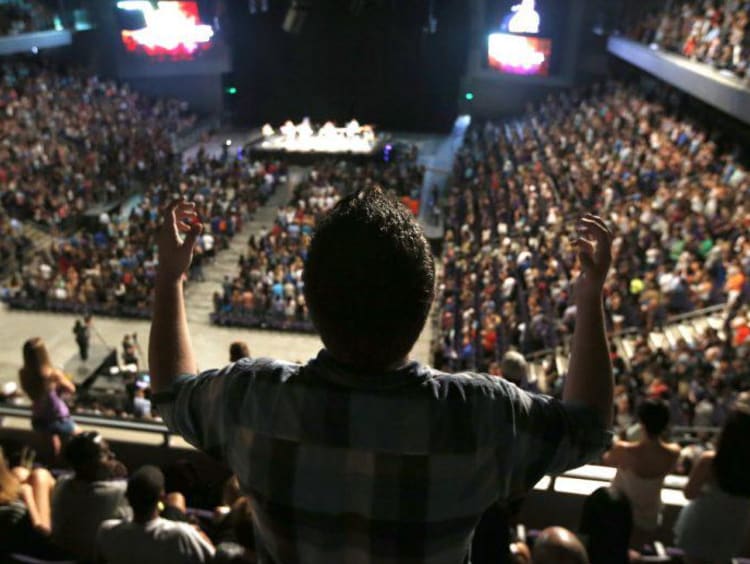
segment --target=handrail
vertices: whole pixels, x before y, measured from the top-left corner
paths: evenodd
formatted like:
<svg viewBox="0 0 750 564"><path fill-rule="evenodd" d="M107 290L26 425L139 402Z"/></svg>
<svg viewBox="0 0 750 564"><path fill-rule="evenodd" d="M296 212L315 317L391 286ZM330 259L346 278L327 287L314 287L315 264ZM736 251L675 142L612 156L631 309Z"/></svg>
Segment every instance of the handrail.
<svg viewBox="0 0 750 564"><path fill-rule="evenodd" d="M694 311L668 317L667 321L663 327L665 329L673 325L689 320L705 317L718 312L723 311L726 307L726 303L711 306ZM556 353L563 345L554 348L541 350L526 355L527 361L534 361ZM641 332L643 328L633 327L628 327L608 334L609 339L613 339ZM566 336L563 343L567 344L572 337ZM650 331L655 333L655 330Z"/></svg>
<svg viewBox="0 0 750 564"><path fill-rule="evenodd" d="M164 439L164 446L169 446L170 438L172 434L166 425L162 423L139 420L133 420L97 415L80 414L76 413L71 416L77 424L94 426L104 428L114 429L161 435ZM0 405L0 420L4 417L11 417L25 419L32 419L32 412L30 408L25 406L18 406L6 404Z"/></svg>

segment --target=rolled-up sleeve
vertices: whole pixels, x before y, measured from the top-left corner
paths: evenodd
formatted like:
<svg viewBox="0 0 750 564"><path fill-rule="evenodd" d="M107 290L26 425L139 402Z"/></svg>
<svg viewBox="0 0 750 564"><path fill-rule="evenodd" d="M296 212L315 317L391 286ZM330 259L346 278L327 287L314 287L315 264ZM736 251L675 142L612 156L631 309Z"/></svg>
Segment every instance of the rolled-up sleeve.
<svg viewBox="0 0 750 564"><path fill-rule="evenodd" d="M595 459L611 444L612 434L598 415L597 411L587 406L558 400L548 396L528 393L514 387L512 394L513 416L515 431L515 450L513 458L513 488L529 489L546 474L558 474L580 466Z"/></svg>
<svg viewBox="0 0 750 564"><path fill-rule="evenodd" d="M210 370L197 375L181 375L174 382L170 390L154 395L153 400L157 407L159 413L171 431L182 436L188 443L218 458L222 457L228 441L226 425L226 411L227 405L225 400L226 390L235 375L235 365L230 365L220 370Z"/></svg>

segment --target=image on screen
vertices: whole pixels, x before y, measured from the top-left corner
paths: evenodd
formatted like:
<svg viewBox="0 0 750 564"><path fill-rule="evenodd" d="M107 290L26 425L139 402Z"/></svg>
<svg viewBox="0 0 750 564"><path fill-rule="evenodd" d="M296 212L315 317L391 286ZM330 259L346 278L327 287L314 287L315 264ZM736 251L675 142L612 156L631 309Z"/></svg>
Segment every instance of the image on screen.
<svg viewBox="0 0 750 564"><path fill-rule="evenodd" d="M201 23L197 1L181 1L171 0L159 1L156 5L148 0L119 0L116 7L123 11L131 25L121 31L122 44L128 53L141 54L161 61L192 61L199 53L211 49L214 32L211 26Z"/></svg>
<svg viewBox="0 0 750 564"><path fill-rule="evenodd" d="M494 33L489 36L488 43L488 63L489 67L508 74L525 75L548 76L552 54L552 43L550 39L502 33Z"/></svg>

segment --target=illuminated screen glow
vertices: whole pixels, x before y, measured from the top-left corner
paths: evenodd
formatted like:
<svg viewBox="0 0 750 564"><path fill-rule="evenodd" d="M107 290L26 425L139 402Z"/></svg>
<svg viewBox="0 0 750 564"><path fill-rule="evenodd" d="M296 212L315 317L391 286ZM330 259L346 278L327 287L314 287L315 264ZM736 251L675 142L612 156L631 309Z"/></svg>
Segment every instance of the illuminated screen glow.
<svg viewBox="0 0 750 564"><path fill-rule="evenodd" d="M139 11L143 13L146 27L136 30L121 30L123 44L128 52L142 53L154 58L174 60L191 60L198 52L207 50L212 46L211 41L214 33L210 25L201 24L197 1L159 1L156 10L149 0L122 0L117 3L118 9Z"/></svg>
<svg viewBox="0 0 750 564"><path fill-rule="evenodd" d="M489 35L488 48L488 61L490 67L509 74L548 76L552 49L552 43L550 39L521 36L502 33L494 33Z"/></svg>
<svg viewBox="0 0 750 564"><path fill-rule="evenodd" d="M521 4L515 5L511 8L511 14L508 20L508 32L516 34L538 34L541 21L540 14L536 11L535 0L522 0Z"/></svg>

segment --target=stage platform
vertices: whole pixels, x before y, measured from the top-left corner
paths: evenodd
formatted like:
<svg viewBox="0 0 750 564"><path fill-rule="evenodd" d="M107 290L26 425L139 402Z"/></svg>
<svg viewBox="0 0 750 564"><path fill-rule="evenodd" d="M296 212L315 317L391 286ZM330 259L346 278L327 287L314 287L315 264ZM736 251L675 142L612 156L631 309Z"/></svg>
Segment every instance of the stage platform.
<svg viewBox="0 0 750 564"><path fill-rule="evenodd" d="M392 136L381 133L376 134L371 126L360 126L355 120L343 127L338 127L329 122L320 127L313 126L309 120L305 119L300 124L296 125L289 121L276 130L269 125L264 126L261 131L261 137L249 146L249 151L253 154L267 158L281 157L296 164L305 165L325 157L361 160L369 160L379 155Z"/></svg>

